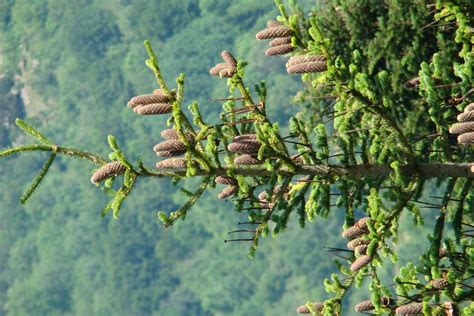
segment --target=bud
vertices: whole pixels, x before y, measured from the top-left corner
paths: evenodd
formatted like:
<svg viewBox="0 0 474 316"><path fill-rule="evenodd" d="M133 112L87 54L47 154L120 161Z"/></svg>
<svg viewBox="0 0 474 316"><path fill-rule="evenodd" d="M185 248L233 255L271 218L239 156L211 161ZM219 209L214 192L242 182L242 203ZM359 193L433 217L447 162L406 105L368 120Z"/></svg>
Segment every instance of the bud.
<svg viewBox="0 0 474 316"><path fill-rule="evenodd" d="M187 163L185 158L170 158L157 162L156 164L156 168L161 169L176 169L185 168L187 167Z"/></svg>
<svg viewBox="0 0 474 316"><path fill-rule="evenodd" d="M125 173L126 169L120 162L116 161L105 164L105 165L102 166L96 171L93 174L91 178L91 182L95 184L105 179Z"/></svg>
<svg viewBox="0 0 474 316"><path fill-rule="evenodd" d="M159 143L155 145L153 149L155 152L164 151L181 151L186 149L185 145L180 141L178 140L166 140L164 141Z"/></svg>
<svg viewBox="0 0 474 316"><path fill-rule="evenodd" d="M237 61L231 53L225 50L223 52L222 50L221 56L226 63L233 68L237 67Z"/></svg>
<svg viewBox="0 0 474 316"><path fill-rule="evenodd" d="M458 143L463 144L474 144L474 132L469 132L471 133L466 133L462 134L457 137Z"/></svg>
<svg viewBox="0 0 474 316"><path fill-rule="evenodd" d="M227 146L229 151L234 153L249 154L257 154L260 147L260 143L258 141L248 140L242 140L240 141L231 143Z"/></svg>
<svg viewBox="0 0 474 316"><path fill-rule="evenodd" d="M274 38L285 37L293 35L292 31L289 27L282 25L281 26L277 26L265 29L261 31L256 34L256 38L259 40L266 39Z"/></svg>
<svg viewBox="0 0 474 316"><path fill-rule="evenodd" d="M371 262L372 258L372 257L367 255L363 255L359 257L351 264L350 269L353 272L355 272L359 270Z"/></svg>
<svg viewBox="0 0 474 316"><path fill-rule="evenodd" d="M293 46L290 44L285 44L277 46L268 48L265 52L265 55L269 56L278 55L283 55L288 53L292 51L293 50Z"/></svg>
<svg viewBox="0 0 474 316"><path fill-rule="evenodd" d="M452 125L449 129L449 133L454 134L461 134L470 132L474 132L474 122L466 122L462 123L456 123Z"/></svg>
<svg viewBox="0 0 474 316"><path fill-rule="evenodd" d="M227 187L218 194L218 198L221 199L223 199L234 194L238 191L238 187L234 185Z"/></svg>
<svg viewBox="0 0 474 316"><path fill-rule="evenodd" d="M227 176L219 176L215 178L215 183L220 184L231 185L235 185L237 184L237 180L234 178Z"/></svg>
<svg viewBox="0 0 474 316"><path fill-rule="evenodd" d="M474 121L474 111L465 111L457 116L457 120L460 122L465 122Z"/></svg>
<svg viewBox="0 0 474 316"><path fill-rule="evenodd" d="M402 305L396 308L395 313L398 315L415 315L421 313L422 313L423 308L423 304L421 303L409 303L411 304Z"/></svg>
<svg viewBox="0 0 474 316"><path fill-rule="evenodd" d="M307 304L303 305L302 305L297 308L297 313L302 314L310 314L311 312L307 305ZM311 303L308 303L312 305L312 309L318 311L322 311L324 307L324 304L320 302L315 302Z"/></svg>
<svg viewBox="0 0 474 316"><path fill-rule="evenodd" d="M136 106L133 111L140 115L158 115L170 113L172 112L172 107L170 104L166 103L154 103L156 104L152 104L141 106Z"/></svg>
<svg viewBox="0 0 474 316"><path fill-rule="evenodd" d="M254 156L247 154L243 154L245 155L240 155L234 158L234 164L237 165L257 165L263 163Z"/></svg>
<svg viewBox="0 0 474 316"><path fill-rule="evenodd" d="M274 47L279 46L285 44L291 44L291 37L289 36L287 37L276 38L271 41L270 41L269 45L270 47Z"/></svg>
<svg viewBox="0 0 474 316"><path fill-rule="evenodd" d="M292 65L287 67L287 72L290 74L305 73L322 72L327 70L326 62L322 61L318 61L316 62L311 62Z"/></svg>

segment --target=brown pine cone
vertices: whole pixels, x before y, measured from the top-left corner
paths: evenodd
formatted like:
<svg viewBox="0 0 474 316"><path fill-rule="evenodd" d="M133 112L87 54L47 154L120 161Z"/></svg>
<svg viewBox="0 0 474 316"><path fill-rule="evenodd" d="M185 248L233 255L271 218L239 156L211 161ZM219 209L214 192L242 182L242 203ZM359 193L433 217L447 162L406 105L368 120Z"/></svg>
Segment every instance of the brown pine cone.
<svg viewBox="0 0 474 316"><path fill-rule="evenodd" d="M285 44L277 46L268 48L265 52L265 55L270 56L279 55L283 55L288 53L292 51L293 50L293 46L290 44Z"/></svg>
<svg viewBox="0 0 474 316"><path fill-rule="evenodd" d="M258 151L260 147L260 143L258 141L250 140L242 140L237 142L233 142L228 145L228 149L230 152L242 154L256 154Z"/></svg>
<svg viewBox="0 0 474 316"><path fill-rule="evenodd" d="M233 142L239 142L245 140L255 140L257 139L257 135L255 134L244 134L240 135L233 137Z"/></svg>
<svg viewBox="0 0 474 316"><path fill-rule="evenodd" d="M258 40L283 37L292 36L293 34L292 30L288 27L283 25L279 26L277 26L265 29L257 33L256 36L257 40Z"/></svg>
<svg viewBox="0 0 474 316"><path fill-rule="evenodd" d="M460 122L467 122L474 121L474 110L472 111L466 111L462 113L457 116L457 120Z"/></svg>
<svg viewBox="0 0 474 316"><path fill-rule="evenodd" d="M353 272L355 272L359 270L371 262L372 258L372 257L367 255L363 255L359 257L351 264L350 269Z"/></svg>
<svg viewBox="0 0 474 316"><path fill-rule="evenodd" d="M360 229L366 230L367 228L368 230L367 223L368 217L364 217L360 219L353 225L356 227Z"/></svg>
<svg viewBox="0 0 474 316"><path fill-rule="evenodd" d="M219 71L218 75L221 79L224 78L231 78L235 74L236 70L235 68L229 68L231 67L224 69L220 71Z"/></svg>
<svg viewBox="0 0 474 316"><path fill-rule="evenodd" d="M227 187L218 194L218 198L221 199L223 199L234 194L238 191L238 187L234 185Z"/></svg>
<svg viewBox="0 0 474 316"><path fill-rule="evenodd" d="M270 41L269 45L270 47L274 47L279 46L285 44L291 44L291 37L283 37L279 38L276 38Z"/></svg>
<svg viewBox="0 0 474 316"><path fill-rule="evenodd" d="M441 290L447 288L449 284L447 280L443 278L437 278L439 279L435 279L431 280L429 284L434 288L436 289L440 289Z"/></svg>
<svg viewBox="0 0 474 316"><path fill-rule="evenodd" d="M187 162L185 158L171 158L163 160L162 160L156 163L156 168L161 169L175 169L186 168L187 166Z"/></svg>
<svg viewBox="0 0 474 316"><path fill-rule="evenodd" d="M316 61L318 62L313 62L303 63L292 65L287 67L287 72L290 74L307 73L322 72L327 70L326 62L322 61Z"/></svg>
<svg viewBox="0 0 474 316"><path fill-rule="evenodd" d="M219 73L225 70L230 70L231 68L228 64L224 63L220 63L210 69L210 74L213 76L219 76Z"/></svg>
<svg viewBox="0 0 474 316"><path fill-rule="evenodd" d="M368 245L358 245L360 246L356 246L354 250L354 254L357 256L366 255L367 253Z"/></svg>
<svg viewBox="0 0 474 316"><path fill-rule="evenodd" d="M287 68L294 65L303 63L314 62L319 62L326 61L326 57L323 55L299 55L295 56L292 56L288 61L286 64Z"/></svg>
<svg viewBox="0 0 474 316"><path fill-rule="evenodd" d="M231 53L225 50L223 52L222 50L221 56L226 63L233 68L237 67L237 61Z"/></svg>
<svg viewBox="0 0 474 316"><path fill-rule="evenodd" d="M415 77L405 82L404 86L407 88L413 88L419 86L421 79L420 77Z"/></svg>
<svg viewBox="0 0 474 316"><path fill-rule="evenodd" d="M474 103L471 103L465 107L464 112L474 111Z"/></svg>
<svg viewBox="0 0 474 316"><path fill-rule="evenodd" d="M156 154L157 155L161 157L174 157L184 155L186 152L186 150L181 150L179 151L157 151Z"/></svg>
<svg viewBox="0 0 474 316"><path fill-rule="evenodd" d="M186 149L186 147L181 141L177 140L166 140L164 141L159 143L155 145L153 149L155 152L166 151L172 151L176 152L177 151L181 151Z"/></svg>
<svg viewBox="0 0 474 316"><path fill-rule="evenodd" d="M309 308L308 308L307 304L306 304L299 306L297 309L297 313L302 314L309 314L311 313ZM314 303L309 303L312 304L313 309L318 311L322 311L324 307L324 304L320 302L312 302Z"/></svg>
<svg viewBox="0 0 474 316"><path fill-rule="evenodd" d="M95 184L105 179L125 173L126 169L120 162L116 161L105 164L105 165L102 166L96 171L93 174L91 178L91 182Z"/></svg>
<svg viewBox="0 0 474 316"><path fill-rule="evenodd" d="M471 133L466 133L462 134L457 137L458 143L463 144L474 144L474 132L469 132Z"/></svg>
<svg viewBox="0 0 474 316"><path fill-rule="evenodd" d="M369 240L365 240L361 238L357 238L352 240L347 243L347 247L352 250L353 250L358 246L371 244Z"/></svg>
<svg viewBox="0 0 474 316"><path fill-rule="evenodd" d="M454 134L461 134L470 132L474 132L474 122L466 122L462 123L456 123L452 125L449 129L449 133Z"/></svg>
<svg viewBox="0 0 474 316"><path fill-rule="evenodd" d="M141 106L137 106L133 109L137 114L142 115L158 115L170 113L172 112L172 107L170 104L166 103L154 103L156 104L152 104Z"/></svg>
<svg viewBox="0 0 474 316"><path fill-rule="evenodd" d="M161 131L160 135L166 140L178 140L179 138L176 130L172 128L168 129ZM185 132L186 138L190 141L194 141L194 135L189 132Z"/></svg>
<svg viewBox="0 0 474 316"><path fill-rule="evenodd" d="M349 239L353 239L361 236L369 232L368 231L367 229L362 229L355 226L352 226L342 232L342 237Z"/></svg>
<svg viewBox="0 0 474 316"><path fill-rule="evenodd" d="M275 20L268 20L266 24L267 26L267 28L271 28L280 26L283 25L279 22Z"/></svg>
<svg viewBox="0 0 474 316"><path fill-rule="evenodd" d="M165 103L169 101L169 98L163 95L149 94L145 94L147 95L141 95L133 97L127 104L129 107L134 108L137 106L142 105L154 104L159 103Z"/></svg>
<svg viewBox="0 0 474 316"><path fill-rule="evenodd" d="M215 183L220 184L231 185L235 185L237 184L237 180L235 178L227 176L219 176L215 178Z"/></svg>
<svg viewBox="0 0 474 316"><path fill-rule="evenodd" d="M242 154L244 155L240 155L234 158L234 164L237 165L257 165L263 163L254 156L247 154Z"/></svg>
<svg viewBox="0 0 474 316"><path fill-rule="evenodd" d="M398 307L397 307L395 311L396 315L416 315L422 313L423 308L423 304L421 303L409 303L411 304L402 305Z"/></svg>
<svg viewBox="0 0 474 316"><path fill-rule="evenodd" d="M373 310L375 308L371 300L365 300L367 301L363 301L356 304L354 308L355 308L355 311L360 313Z"/></svg>

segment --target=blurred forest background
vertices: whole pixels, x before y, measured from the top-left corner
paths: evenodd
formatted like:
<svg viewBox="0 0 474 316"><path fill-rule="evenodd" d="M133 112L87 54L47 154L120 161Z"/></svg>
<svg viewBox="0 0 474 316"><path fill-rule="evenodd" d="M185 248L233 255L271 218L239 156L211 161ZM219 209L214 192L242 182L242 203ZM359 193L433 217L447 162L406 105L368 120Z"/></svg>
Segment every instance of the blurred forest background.
<svg viewBox="0 0 474 316"><path fill-rule="evenodd" d="M108 199L89 180L93 168L89 163L61 157L57 159L44 183L26 206L19 206L19 198L48 155L40 153L1 160L0 168L0 315L293 315L297 306L309 300L323 300L326 296L322 282L334 269L331 256L324 250L323 246L340 247L345 244L340 235L344 215L335 209L329 219L311 223L301 230L295 220L283 237L264 240L253 260L247 258L248 245L244 243L223 244L228 232L239 228L236 223L246 219L232 210L232 202L216 201L217 189L207 194L189 214L186 220L166 230L156 218L156 210L174 210L184 198L170 181L153 179L141 182L122 210L121 219L99 218L99 212ZM208 69L220 61L219 52L226 49L249 62L247 80L255 83L264 78L270 90L268 103L271 116L285 126L288 116L299 110L291 104L292 98L302 86L299 77L286 75L283 57L265 57L265 43L256 42L254 34L278 13L272 1L165 0L80 0L67 2L60 0L0 0L0 148L30 141L13 125L16 117L24 118L38 127L57 143L86 149L108 155L107 135L114 134L132 160L141 157L150 166L157 160L151 148L160 140L159 132L165 127L165 117L138 117L125 104L133 95L149 93L156 86L153 75L145 66L146 52L142 44L144 39L151 39L166 79L171 84L179 72L186 72L186 102L196 99L207 116L217 118L221 105L208 99L228 96L225 81L210 77ZM409 217L400 236L399 254L407 259L416 259L425 240L409 238L421 234L422 228L411 226ZM346 304L368 298L369 294L364 290L348 297ZM308 8L314 1L300 1Z"/></svg>

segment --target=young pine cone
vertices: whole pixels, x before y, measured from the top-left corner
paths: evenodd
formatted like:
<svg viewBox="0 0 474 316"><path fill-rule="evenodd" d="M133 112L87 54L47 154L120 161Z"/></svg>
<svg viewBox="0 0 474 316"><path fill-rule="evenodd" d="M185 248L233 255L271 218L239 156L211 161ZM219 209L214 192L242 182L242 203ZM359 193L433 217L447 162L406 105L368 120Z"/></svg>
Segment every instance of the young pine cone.
<svg viewBox="0 0 474 316"><path fill-rule="evenodd" d="M171 158L163 160L162 160L156 163L156 168L161 169L175 169L186 168L187 166L187 162L185 158Z"/></svg>
<svg viewBox="0 0 474 316"><path fill-rule="evenodd" d="M179 140L166 140L164 141L159 143L155 145L153 149L155 152L166 151L182 151L186 149L185 145Z"/></svg>
<svg viewBox="0 0 474 316"><path fill-rule="evenodd" d="M296 64L287 67L287 72L290 74L307 73L322 72L327 70L326 62L322 61L315 61L317 62L312 62Z"/></svg>
<svg viewBox="0 0 474 316"><path fill-rule="evenodd" d="M396 315L416 315L422 313L423 308L423 304L421 303L409 303L411 304L402 305L398 307L397 307L395 311Z"/></svg>
<svg viewBox="0 0 474 316"><path fill-rule="evenodd" d="M370 311L374 309L376 309L375 308L371 300L368 300L357 303L354 307L356 312L362 313L363 312Z"/></svg>
<svg viewBox="0 0 474 316"><path fill-rule="evenodd" d="M369 240L365 240L361 238L357 238L352 240L347 243L347 247L352 250L353 250L358 246L371 244Z"/></svg>
<svg viewBox="0 0 474 316"><path fill-rule="evenodd" d="M235 165L257 165L263 163L254 156L247 154L242 154L244 155L240 155L234 158L234 161L233 161Z"/></svg>
<svg viewBox="0 0 474 316"><path fill-rule="evenodd" d="M342 237L349 239L353 239L361 236L367 233L368 231L367 229L363 229L359 228L354 225L355 226L352 226L342 232Z"/></svg>
<svg viewBox="0 0 474 316"><path fill-rule="evenodd" d="M172 112L172 107L170 104L166 103L155 103L153 104L145 105L141 106L137 106L133 109L137 114L142 115L158 115L170 113Z"/></svg>
<svg viewBox="0 0 474 316"><path fill-rule="evenodd" d="M452 125L449 129L449 132L452 134L462 134L470 132L474 132L474 122L466 122L462 123L456 123Z"/></svg>
<svg viewBox="0 0 474 316"><path fill-rule="evenodd" d="M145 95L141 95L133 97L127 104L129 107L134 108L138 106L140 106L159 103L167 103L169 100L169 98L163 95L151 94L147 94Z"/></svg>
<svg viewBox="0 0 474 316"><path fill-rule="evenodd" d="M298 56L293 56L287 61L286 66L287 68L294 65L312 62L325 62L327 58L323 55L296 55Z"/></svg>
<svg viewBox="0 0 474 316"><path fill-rule="evenodd" d="M238 191L238 187L234 185L227 187L218 194L218 198L221 199L223 199L234 194Z"/></svg>
<svg viewBox="0 0 474 316"><path fill-rule="evenodd" d="M356 256L366 255L367 253L368 245L360 245L355 247L354 252Z"/></svg>
<svg viewBox="0 0 474 316"><path fill-rule="evenodd" d="M468 104L464 110L464 112L474 111L474 103L470 103L469 106Z"/></svg>
<svg viewBox="0 0 474 316"><path fill-rule="evenodd" d="M266 24L267 26L267 28L271 28L280 26L283 25L279 22L275 20L268 20Z"/></svg>
<svg viewBox="0 0 474 316"><path fill-rule="evenodd" d="M474 132L469 132L471 133L466 133L462 134L457 137L458 143L463 144L474 144Z"/></svg>
<svg viewBox="0 0 474 316"><path fill-rule="evenodd" d="M236 185L237 184L237 180L234 178L227 176L219 176L215 178L215 183L218 184L232 185Z"/></svg>
<svg viewBox="0 0 474 316"><path fill-rule="evenodd" d="M466 111L462 113L457 116L457 120L460 122L467 122L474 121L474 110L472 111Z"/></svg>
<svg viewBox="0 0 474 316"><path fill-rule="evenodd" d="M414 78L413 78L405 82L404 86L407 88L413 88L419 86L421 78L420 77L416 77Z"/></svg>
<svg viewBox="0 0 474 316"><path fill-rule="evenodd" d="M179 151L157 151L156 154L157 155L161 157L173 157L180 156L186 153L186 150L181 150Z"/></svg>
<svg viewBox="0 0 474 316"><path fill-rule="evenodd" d="M219 64L218 64L210 70L210 74L214 76L218 76L221 78L225 77L228 78L232 77L235 73L236 72L236 68L232 67L225 63L221 63Z"/></svg>
<svg viewBox="0 0 474 316"><path fill-rule="evenodd" d="M359 257L351 264L350 269L353 272L355 272L359 270L371 262L372 258L372 257L367 255L363 255Z"/></svg>
<svg viewBox="0 0 474 316"><path fill-rule="evenodd" d="M268 48L265 52L265 54L266 56L283 55L288 53L292 51L293 50L293 46L290 44L284 44L280 45Z"/></svg>
<svg viewBox="0 0 474 316"><path fill-rule="evenodd" d="M221 56L226 63L230 66L234 68L238 67L237 66L237 61L233 55L229 52L225 50L221 52Z"/></svg>
<svg viewBox="0 0 474 316"><path fill-rule="evenodd" d="M368 230L367 223L368 217L364 217L360 219L353 225L356 227L360 229L366 230L367 228Z"/></svg>
<svg viewBox="0 0 474 316"><path fill-rule="evenodd" d="M178 140L179 138L176 130L172 128L168 129L166 129L162 131L161 131L160 135L166 140ZM188 132L185 132L186 138L190 141L194 141L194 135Z"/></svg>
<svg viewBox="0 0 474 316"><path fill-rule="evenodd" d="M256 142L257 136L256 134L243 134L241 135L240 135L233 137L233 142L239 142L245 140L255 140Z"/></svg>
<svg viewBox="0 0 474 316"><path fill-rule="evenodd" d="M433 288L441 290L446 288L449 284L447 280L443 278L437 278L439 279L434 279L429 283Z"/></svg>
<svg viewBox="0 0 474 316"><path fill-rule="evenodd" d="M288 27L284 25L280 25L273 27L267 28L261 31L256 34L256 38L257 40L268 39L278 38L292 36L293 34L292 30Z"/></svg>
<svg viewBox="0 0 474 316"><path fill-rule="evenodd" d="M308 308L307 304L303 305L302 305L297 308L297 313L302 314L309 314L311 313L309 308ZM308 303L312 305L312 309L318 311L322 311L324 307L324 304L320 302L315 302L311 303Z"/></svg>
<svg viewBox="0 0 474 316"><path fill-rule="evenodd" d="M270 40L269 46L271 47L275 47L286 44L291 44L291 37L283 37L279 38L276 38L271 41Z"/></svg>
<svg viewBox="0 0 474 316"><path fill-rule="evenodd" d="M96 171L93 174L91 178L91 182L95 184L105 179L125 173L126 169L120 162L116 161L105 164L105 165L102 166Z"/></svg>
<svg viewBox="0 0 474 316"><path fill-rule="evenodd" d="M258 141L250 140L242 140L237 142L233 142L228 145L228 149L230 152L242 154L257 154L260 147L260 143Z"/></svg>

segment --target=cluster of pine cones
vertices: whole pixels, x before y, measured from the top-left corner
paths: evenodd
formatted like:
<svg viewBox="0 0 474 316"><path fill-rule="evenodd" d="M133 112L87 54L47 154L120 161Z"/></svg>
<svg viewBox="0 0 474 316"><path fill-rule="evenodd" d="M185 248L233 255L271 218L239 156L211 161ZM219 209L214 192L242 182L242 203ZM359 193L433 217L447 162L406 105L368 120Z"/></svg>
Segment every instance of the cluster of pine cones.
<svg viewBox="0 0 474 316"><path fill-rule="evenodd" d="M474 103L470 103L464 110L463 112L457 116L458 123L453 124L449 130L450 133L458 135L457 140L459 144L474 144Z"/></svg>
<svg viewBox="0 0 474 316"><path fill-rule="evenodd" d="M265 51L266 56L283 55L292 52L294 48L291 43L291 38L294 34L290 28L274 20L269 20L267 23L267 28L257 33L255 37L259 40L266 39L272 39L269 44L270 48ZM286 65L287 72L290 74L301 73L305 73L322 72L327 70L326 59L324 55L312 55L306 54L304 55L297 55L290 58Z"/></svg>
<svg viewBox="0 0 474 316"><path fill-rule="evenodd" d="M351 240L347 243L347 247L352 250L353 250L357 258L351 265L350 269L354 272L358 271L360 269L369 263L373 258L367 255L366 254L367 247L370 242L363 237L369 232L367 225L368 218L365 217L358 220L354 225L343 231L342 236L343 237Z"/></svg>
<svg viewBox="0 0 474 316"><path fill-rule="evenodd" d="M134 97L126 104L131 108L138 114L143 115L157 115L171 113L172 109L171 103L172 101L168 96L164 95L162 89L155 89L152 94L140 95Z"/></svg>
<svg viewBox="0 0 474 316"><path fill-rule="evenodd" d="M235 73L237 69L237 61L231 53L227 51L222 51L221 56L224 61L224 63L218 63L217 65L210 69L210 74L214 76L218 76L221 78L228 78L232 77Z"/></svg>
<svg viewBox="0 0 474 316"><path fill-rule="evenodd" d="M161 135L165 140L155 145L153 149L157 156L164 157L174 157L162 160L156 163L156 168L161 169L186 168L187 164L185 157L177 157L186 154L186 147L184 143L179 139L177 131L174 129L166 129L161 132ZM190 133L185 133L186 138L190 143L194 142L194 136Z"/></svg>

